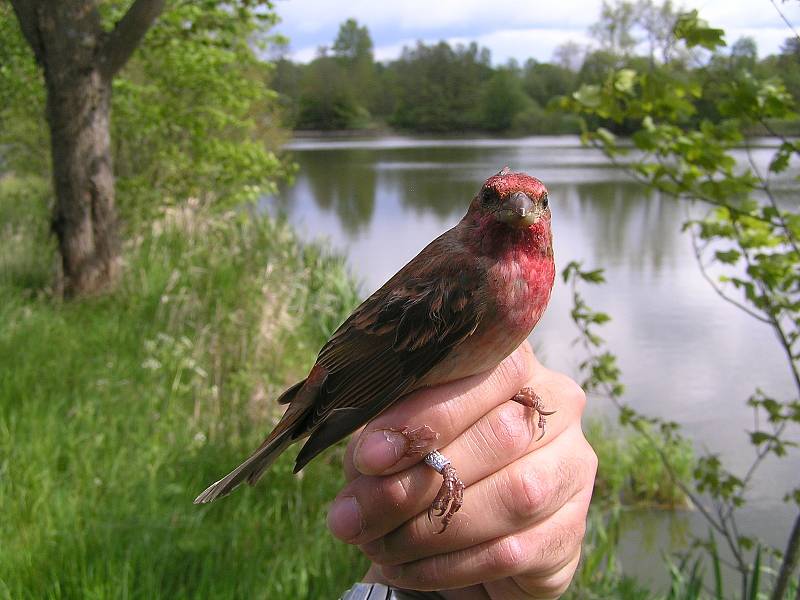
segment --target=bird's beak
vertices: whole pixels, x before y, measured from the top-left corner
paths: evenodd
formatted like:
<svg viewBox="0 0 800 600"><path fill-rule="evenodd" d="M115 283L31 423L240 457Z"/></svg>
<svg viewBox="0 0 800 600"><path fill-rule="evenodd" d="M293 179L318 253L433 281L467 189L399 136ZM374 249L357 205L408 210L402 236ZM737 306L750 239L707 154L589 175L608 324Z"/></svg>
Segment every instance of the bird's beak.
<svg viewBox="0 0 800 600"><path fill-rule="evenodd" d="M520 228L528 227L539 219L535 211L535 205L531 198L523 192L519 191L507 197L502 203L496 214L496 219L513 227Z"/></svg>

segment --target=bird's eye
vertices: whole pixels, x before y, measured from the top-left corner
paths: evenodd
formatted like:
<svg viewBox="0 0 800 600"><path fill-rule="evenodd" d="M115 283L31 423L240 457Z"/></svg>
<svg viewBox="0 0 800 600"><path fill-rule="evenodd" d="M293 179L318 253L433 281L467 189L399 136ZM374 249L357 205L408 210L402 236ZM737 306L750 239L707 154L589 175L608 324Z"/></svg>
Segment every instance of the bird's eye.
<svg viewBox="0 0 800 600"><path fill-rule="evenodd" d="M491 205L497 201L497 194L495 190L487 187L482 190L481 195L481 200L484 205Z"/></svg>
<svg viewBox="0 0 800 600"><path fill-rule="evenodd" d="M543 208L548 208L549 202L547 194L545 194L542 199L541 202Z"/></svg>

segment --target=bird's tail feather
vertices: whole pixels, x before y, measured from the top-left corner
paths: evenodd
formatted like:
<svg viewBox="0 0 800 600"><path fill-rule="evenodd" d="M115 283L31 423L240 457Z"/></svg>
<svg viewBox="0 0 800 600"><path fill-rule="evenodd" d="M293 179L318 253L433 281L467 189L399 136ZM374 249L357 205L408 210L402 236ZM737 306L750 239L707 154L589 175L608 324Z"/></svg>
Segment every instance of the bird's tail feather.
<svg viewBox="0 0 800 600"><path fill-rule="evenodd" d="M245 480L253 486L264 472L290 444L297 440L300 436L296 430L302 423L306 415L310 402L293 402L298 394L303 388L304 380L289 388L279 399L281 403L289 403L290 405L276 427L252 455L227 475L207 488L194 500L195 504L209 503L218 498L228 494Z"/></svg>
<svg viewBox="0 0 800 600"><path fill-rule="evenodd" d="M194 500L194 504L202 504L211 502L220 497L226 496L239 485L246 480L251 484L255 483L264 471L270 466L292 441L290 431L285 432L260 448L246 460L227 475L207 488Z"/></svg>

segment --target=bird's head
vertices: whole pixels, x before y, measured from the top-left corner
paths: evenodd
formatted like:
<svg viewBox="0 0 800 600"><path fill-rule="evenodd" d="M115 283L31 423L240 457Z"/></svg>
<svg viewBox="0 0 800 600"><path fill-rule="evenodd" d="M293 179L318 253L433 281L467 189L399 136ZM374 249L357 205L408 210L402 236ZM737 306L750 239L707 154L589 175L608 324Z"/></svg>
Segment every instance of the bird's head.
<svg viewBox="0 0 800 600"><path fill-rule="evenodd" d="M482 221L492 219L514 229L527 229L542 220L550 221L550 213L547 189L541 181L524 173L514 173L507 166L498 173L487 179L470 206L469 212Z"/></svg>

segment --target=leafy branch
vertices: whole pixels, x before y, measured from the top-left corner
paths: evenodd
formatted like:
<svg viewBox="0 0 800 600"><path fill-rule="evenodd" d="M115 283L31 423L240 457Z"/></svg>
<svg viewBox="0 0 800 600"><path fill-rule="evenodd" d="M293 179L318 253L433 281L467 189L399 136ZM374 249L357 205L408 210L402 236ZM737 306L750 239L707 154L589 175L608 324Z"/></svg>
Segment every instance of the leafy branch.
<svg viewBox="0 0 800 600"><path fill-rule="evenodd" d="M712 206L701 218L689 218L682 227L691 233L697 263L703 276L719 296L772 329L787 360L787 367L795 385L795 397L779 401L758 388L747 401L755 416L755 427L748 435L755 452L754 460L741 478L726 469L715 453L701 457L695 466L693 487L677 478L663 447L681 439L676 423L639 414L622 400L624 390L615 356L606 347L595 329L611 318L589 308L578 290L578 283L603 283L603 270L584 270L579 262L570 263L562 274L573 290L573 317L588 357L581 367L587 372L586 389L608 397L619 410L620 423L636 428L656 449L670 475L707 520L713 532L723 536L741 580L741 598L755 598L759 588L763 543L741 534L736 516L755 473L768 456L783 457L799 443L786 435L800 419L800 212L782 207L771 188L770 176L784 172L800 154L800 143L780 136L765 177L752 157L746 135L759 125L770 131L772 121L796 117L792 99L779 79L759 79L746 69L726 65L724 78L714 70L722 60L718 57L706 66L688 73L678 65L653 65L643 73L626 67L609 73L603 85L585 85L569 98L561 98L561 106L583 118L584 138L641 183L695 207L699 202ZM698 46L714 52L724 45L724 31L710 27L693 11L680 16L675 28L676 40L689 48ZM783 600L800 554L800 514L789 533L785 552L772 551L781 561L770 598ZM632 153L609 129L624 123L631 133ZM696 104L702 101L716 103L717 118L698 118ZM712 533L698 545L707 549L716 548ZM747 165L736 159L735 150L745 148ZM795 491L784 499L800 504L800 491ZM755 547L753 563L747 558Z"/></svg>

